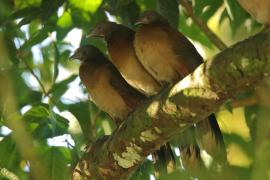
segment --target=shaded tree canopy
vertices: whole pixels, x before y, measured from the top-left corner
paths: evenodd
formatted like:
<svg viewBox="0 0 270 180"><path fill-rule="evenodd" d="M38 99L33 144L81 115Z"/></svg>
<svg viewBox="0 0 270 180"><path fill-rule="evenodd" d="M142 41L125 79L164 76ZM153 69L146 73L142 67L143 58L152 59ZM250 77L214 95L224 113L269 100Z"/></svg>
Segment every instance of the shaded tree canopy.
<svg viewBox="0 0 270 180"><path fill-rule="evenodd" d="M210 0L206 1L170 0L87 0L83 1L73 0L1 0L0 5L0 161L0 177L6 179L56 179L85 178L116 177L136 179L149 179L154 177L154 170L152 160L146 156L168 140L172 145L176 162L177 170L170 174L163 174L157 179L195 178L193 174L182 168L177 148L177 137L179 133L192 124L199 121L211 113L215 112L224 137L227 153L228 165L220 170L212 168L211 164L198 175L199 180L220 177L234 179L265 179L269 178L269 106L269 83L270 35L262 23L268 24L267 18L251 14L255 10L250 9L252 1L240 1L241 5L235 0ZM131 113L121 126L116 128L109 116L88 100L88 96L78 77L79 62L68 60L72 52L81 45L91 44L97 47L106 54L106 43L98 39L90 39L85 36L96 23L110 19L134 29L134 23L141 13L149 9L154 9L164 16L172 26L176 28L191 40L206 61L195 72L173 86L164 90L158 95L148 100ZM135 144L143 131L153 139L141 144ZM124 158L123 153L129 153L126 149L132 150L132 156L137 155L136 159ZM156 129L163 129L162 135L152 132ZM150 123L147 119L155 117L155 123ZM265 8L260 8L262 13L268 7L266 2Z"/></svg>

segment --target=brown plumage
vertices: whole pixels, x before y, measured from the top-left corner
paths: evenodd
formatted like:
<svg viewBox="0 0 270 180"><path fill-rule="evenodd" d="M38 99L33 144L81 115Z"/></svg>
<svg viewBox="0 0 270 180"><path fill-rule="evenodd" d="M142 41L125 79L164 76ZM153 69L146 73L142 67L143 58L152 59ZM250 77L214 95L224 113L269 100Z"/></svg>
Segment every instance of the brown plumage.
<svg viewBox="0 0 270 180"><path fill-rule="evenodd" d="M150 96L156 94L161 90L161 86L144 68L140 63L137 58L133 47L133 43L135 32L127 27L117 24L113 22L102 22L93 29L90 34L91 37L101 37L106 40L111 61L130 85L149 97Z"/></svg>
<svg viewBox="0 0 270 180"><path fill-rule="evenodd" d="M193 71L204 61L190 41L183 35L175 29L171 27L167 21L159 14L153 11L147 11L137 20L137 25L140 25L136 32L134 44L136 54L139 60L147 71L161 84L171 84L180 80ZM197 124L196 132L198 130L199 138L199 145L213 156L217 152L224 152L224 145L222 135L218 126L216 119L204 120ZM183 137L182 135L183 142L187 142L184 139L189 137ZM195 149L197 145L195 143L193 149ZM181 149L185 152L189 151ZM189 141L193 143L193 140Z"/></svg>
<svg viewBox="0 0 270 180"><path fill-rule="evenodd" d="M140 102L146 97L134 89L124 80L120 74L107 58L96 48L90 45L86 45L77 49L71 57L73 59L77 59L81 60L81 63L79 71L79 75L83 83L87 89L93 102L102 110L108 113L113 119L118 126L126 117L127 117L128 113L135 109Z"/></svg>
<svg viewBox="0 0 270 180"><path fill-rule="evenodd" d="M270 26L270 1L268 0L261 0L257 1L253 0L238 0L239 4L249 13L251 14L251 16L259 22L268 26Z"/></svg>
<svg viewBox="0 0 270 180"><path fill-rule="evenodd" d="M127 27L117 24L113 22L102 22L92 29L89 36L92 37L100 37L105 39L107 43L108 51L110 56L110 60L119 71L126 81L133 87L147 96L151 96L157 94L161 89L161 85L148 73L137 59L133 45L134 38L135 32ZM175 163L174 156L169 144L164 145L161 149L153 154L154 160L156 161L155 166L157 171L168 172L175 168Z"/></svg>

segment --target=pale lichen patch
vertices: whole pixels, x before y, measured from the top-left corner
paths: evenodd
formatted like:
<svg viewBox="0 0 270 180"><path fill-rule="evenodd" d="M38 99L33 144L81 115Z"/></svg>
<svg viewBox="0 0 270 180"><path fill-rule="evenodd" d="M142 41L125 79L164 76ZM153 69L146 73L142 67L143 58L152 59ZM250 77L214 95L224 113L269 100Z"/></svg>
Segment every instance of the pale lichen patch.
<svg viewBox="0 0 270 180"><path fill-rule="evenodd" d="M114 153L113 156L116 161L117 161L118 165L122 167L123 168L129 168L133 166L134 164L134 163L130 161L119 156L118 154Z"/></svg>
<svg viewBox="0 0 270 180"><path fill-rule="evenodd" d="M231 61L230 66L232 69L237 70L237 69L236 65L232 62Z"/></svg>
<svg viewBox="0 0 270 180"><path fill-rule="evenodd" d="M191 111L191 109L183 107L179 107L180 110L183 116L187 116L188 115L190 117L195 117L196 115L196 113Z"/></svg>
<svg viewBox="0 0 270 180"><path fill-rule="evenodd" d="M180 122L179 127L184 127L188 124L184 123L181 123Z"/></svg>
<svg viewBox="0 0 270 180"><path fill-rule="evenodd" d="M163 133L162 132L158 127L154 127L154 130L159 134Z"/></svg>
<svg viewBox="0 0 270 180"><path fill-rule="evenodd" d="M151 103L146 110L146 111L149 115L151 117L155 116L159 109L159 102L157 101L155 101Z"/></svg>
<svg viewBox="0 0 270 180"><path fill-rule="evenodd" d="M143 151L141 150L143 149L139 146L135 144L130 143L131 146L135 148L133 149L135 149L139 152Z"/></svg>
<svg viewBox="0 0 270 180"><path fill-rule="evenodd" d="M159 136L151 130L147 130L142 132L141 133L140 139L144 142L148 141L149 142L156 140Z"/></svg>
<svg viewBox="0 0 270 180"><path fill-rule="evenodd" d="M187 88L198 87L209 87L209 81L205 75L204 77L204 66L201 66L195 70L192 74L186 77L174 86L170 92L169 96L173 96L178 93L178 92L183 90Z"/></svg>
<svg viewBox="0 0 270 180"><path fill-rule="evenodd" d="M244 68L245 68L250 65L249 59L243 57L240 61L241 67Z"/></svg>
<svg viewBox="0 0 270 180"><path fill-rule="evenodd" d="M126 147L126 150L119 155L117 153L113 153L113 156L116 161L117 161L118 165L122 167L123 168L129 168L133 166L138 162L139 162L144 158L139 154L142 150L142 148L135 144L132 144L131 142L130 146Z"/></svg>
<svg viewBox="0 0 270 180"><path fill-rule="evenodd" d="M168 100L167 100L162 108L163 111L168 114L173 114L177 111L177 107L176 104L173 103Z"/></svg>

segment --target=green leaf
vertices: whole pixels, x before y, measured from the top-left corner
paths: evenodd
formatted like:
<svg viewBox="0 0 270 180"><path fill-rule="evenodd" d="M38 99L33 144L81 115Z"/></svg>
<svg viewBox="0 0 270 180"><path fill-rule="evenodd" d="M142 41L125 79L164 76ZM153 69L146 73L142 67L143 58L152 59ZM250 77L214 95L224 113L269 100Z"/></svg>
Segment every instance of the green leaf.
<svg viewBox="0 0 270 180"><path fill-rule="evenodd" d="M80 9L82 11L93 13L95 13L101 4L102 2L102 0L86 0L82 1L78 0L69 0L70 5L74 7L75 8Z"/></svg>
<svg viewBox="0 0 270 180"><path fill-rule="evenodd" d="M209 48L213 48L213 46L211 42L210 42L208 38L194 22L190 23L188 21L189 18L182 12L184 11L180 11L180 19L179 28L182 33L186 36L187 36L192 39L192 40L197 41L203 45L207 46Z"/></svg>
<svg viewBox="0 0 270 180"><path fill-rule="evenodd" d="M34 106L26 112L24 113L23 118L24 119L27 121L31 122L40 123L44 122L45 121L49 118L50 114L50 111L48 110L48 106L44 104L40 104L42 105L38 105Z"/></svg>
<svg viewBox="0 0 270 180"><path fill-rule="evenodd" d="M57 24L58 27L65 29L69 28L73 25L72 18L69 12L64 12L62 16L58 19Z"/></svg>
<svg viewBox="0 0 270 180"><path fill-rule="evenodd" d="M249 18L250 17L246 11L244 10L243 9L236 0L226 0L225 3L226 8L231 25L232 30L233 34L234 35L239 27L245 22L245 20Z"/></svg>
<svg viewBox="0 0 270 180"><path fill-rule="evenodd" d="M90 121L91 123L90 116L89 106L88 102L79 102L81 103L77 103L68 105L68 109L78 120L82 130L85 138L88 139L89 139L91 130L95 130L90 128L92 127L91 126Z"/></svg>
<svg viewBox="0 0 270 180"><path fill-rule="evenodd" d="M71 8L71 12L72 20L74 24L76 27L85 28L85 26L88 26L88 23L91 22L91 18L90 14L84 11L82 11L79 9L75 8Z"/></svg>
<svg viewBox="0 0 270 180"><path fill-rule="evenodd" d="M16 9L21 8L32 6L39 6L41 2L41 0L16 0L14 1L15 3L15 7Z"/></svg>
<svg viewBox="0 0 270 180"><path fill-rule="evenodd" d="M66 180L70 179L70 175L68 167L68 163L70 163L69 158L66 153L67 152L63 152L62 148L54 147L50 147L45 153L43 156L44 157L45 167L47 167L49 175L48 173L50 180Z"/></svg>
<svg viewBox="0 0 270 180"><path fill-rule="evenodd" d="M14 87L15 93L19 106L20 107L22 107L28 104L32 104L35 103L40 102L42 97L42 93L38 91L33 90L27 86L24 79L22 78L21 73L22 73L21 70L15 69L15 68L9 71L10 75L11 74Z"/></svg>
<svg viewBox="0 0 270 180"><path fill-rule="evenodd" d="M57 44L55 42L53 43L54 47L54 49L55 53L54 51L55 56L53 57L55 57L54 62L54 71L53 80L53 84L55 84L57 78L59 73L59 71L58 67L60 59L60 55Z"/></svg>
<svg viewBox="0 0 270 180"><path fill-rule="evenodd" d="M0 142L0 167L4 167L9 169L15 165L15 164L19 163L20 159L20 157L18 153L16 148L16 144L12 141L10 134L9 136L7 136L3 139Z"/></svg>
<svg viewBox="0 0 270 180"><path fill-rule="evenodd" d="M158 178L156 179L161 180L169 180L167 179L173 180L186 179L190 179L191 175L187 172L189 171L178 170L174 172L169 174L163 174ZM209 177L207 175L206 175L206 177ZM209 178L207 178L205 178L207 179Z"/></svg>
<svg viewBox="0 0 270 180"><path fill-rule="evenodd" d="M46 23L51 17L51 16L55 15L55 18L57 18L57 12L58 8L62 6L65 1L66 0L56 0L58 1L52 0L42 0L40 7L41 10L40 13L42 21Z"/></svg>
<svg viewBox="0 0 270 180"><path fill-rule="evenodd" d="M33 34L34 35L30 37L30 39L23 44L20 49L23 50L28 50L33 46L37 44L42 42L42 41L48 37L48 33L50 29L48 28L44 28L40 30Z"/></svg>
<svg viewBox="0 0 270 180"><path fill-rule="evenodd" d="M162 16L166 18L173 27L178 27L179 17L178 2L175 0L158 0L157 3L157 7Z"/></svg>
<svg viewBox="0 0 270 180"><path fill-rule="evenodd" d="M75 80L77 77L77 75L71 75L71 76L64 80L58 83L54 84L52 88L49 91L49 93L53 95L53 99L58 99L66 92L68 88L68 84Z"/></svg>
<svg viewBox="0 0 270 180"><path fill-rule="evenodd" d="M12 14L9 18L11 20L17 19L19 18L23 18L31 16L37 12L41 10L40 9L39 7L26 7L21 9L20 9L16 11L13 13Z"/></svg>
<svg viewBox="0 0 270 180"><path fill-rule="evenodd" d="M257 121L259 120L258 118L260 110L260 107L258 106L248 106L250 107L245 107L244 111L245 115L246 122L250 130L250 134L253 140L257 139L256 138L257 132Z"/></svg>
<svg viewBox="0 0 270 180"><path fill-rule="evenodd" d="M204 1L199 0L195 0L195 2L193 6L195 15L199 17L203 20L207 22L219 9L223 4L223 0L202 0Z"/></svg>
<svg viewBox="0 0 270 180"><path fill-rule="evenodd" d="M155 0L136 0L137 5L139 6L141 11L149 10L152 9L156 9L157 3L157 1Z"/></svg>
<svg viewBox="0 0 270 180"><path fill-rule="evenodd" d="M41 104L34 106L26 112L23 116L23 118L28 125L29 129L32 131L34 137L38 139L41 139L53 137L65 134L67 133L68 125L69 121L63 117L56 113L51 110L50 109L48 105L44 104Z"/></svg>
<svg viewBox="0 0 270 180"><path fill-rule="evenodd" d="M224 103L224 106L226 109L227 110L231 113L233 113L233 108L230 101L228 101Z"/></svg>
<svg viewBox="0 0 270 180"><path fill-rule="evenodd" d="M131 180L149 180L151 173L152 175L154 171L153 162L149 161L151 160L146 159L143 163L134 173L130 179Z"/></svg>
<svg viewBox="0 0 270 180"><path fill-rule="evenodd" d="M5 20L9 17L13 10L13 3L11 1L7 0L4 0L0 1L0 26L2 25L4 21L7 21Z"/></svg>

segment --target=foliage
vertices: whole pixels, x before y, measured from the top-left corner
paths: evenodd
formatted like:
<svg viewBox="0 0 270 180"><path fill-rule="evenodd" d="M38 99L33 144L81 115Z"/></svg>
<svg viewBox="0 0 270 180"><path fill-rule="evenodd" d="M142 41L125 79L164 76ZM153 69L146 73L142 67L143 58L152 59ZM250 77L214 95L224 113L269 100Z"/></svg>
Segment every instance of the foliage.
<svg viewBox="0 0 270 180"><path fill-rule="evenodd" d="M85 145L104 135L112 132L114 126L108 116L87 100L83 87L79 85L77 75L78 63L67 61L74 48L71 41L67 41L66 37L72 33L72 40L81 39L80 44L93 44L106 52L104 41L94 39L90 41L86 36L89 31L96 23L107 19L106 12L118 22L134 28L134 23L142 11L149 9L154 9L160 12L169 22L202 48L207 56L216 52L215 46L195 22L186 15L182 7L178 8L178 2L174 0L89 0L82 1L75 0L0 0L0 54L6 54L6 59L3 55L0 60L0 75L9 74L14 91L15 104L27 131L31 135L38 158L42 161L50 179L69 179L71 170L82 155ZM264 161L270 156L267 150L269 146L269 140L264 140L265 134L260 130L262 126L259 118L265 119L267 110L258 106L249 106L242 109L245 116L241 119L247 126L248 138L230 129L230 125L224 127L225 121L220 121L221 128L223 129L227 147L234 143L249 161L247 163L231 161L227 171L221 172L227 176L237 179L255 177L265 177L260 173L266 173L263 169L268 168ZM239 5L236 0L195 0L192 5L195 15L200 18L211 26L215 25L216 29L212 29L227 42L235 42L251 35L260 27ZM31 167L29 160L24 158L13 139L15 131L8 125L5 102L0 101L0 177L9 178L1 171L5 169L20 179L31 179ZM147 160L135 173L132 179L148 179L153 172L151 161ZM159 179L174 179L191 177L191 175L181 170L170 175L162 175ZM64 142L54 145L49 142L60 136ZM254 95L253 91L235 98L240 100ZM229 102L226 106L231 113L236 113L232 106ZM69 89L74 86L78 90L74 93L68 93ZM240 152L234 152L233 156L238 156ZM226 31L217 28L226 28ZM7 131L8 126L12 131ZM265 116L261 116L262 111Z"/></svg>

